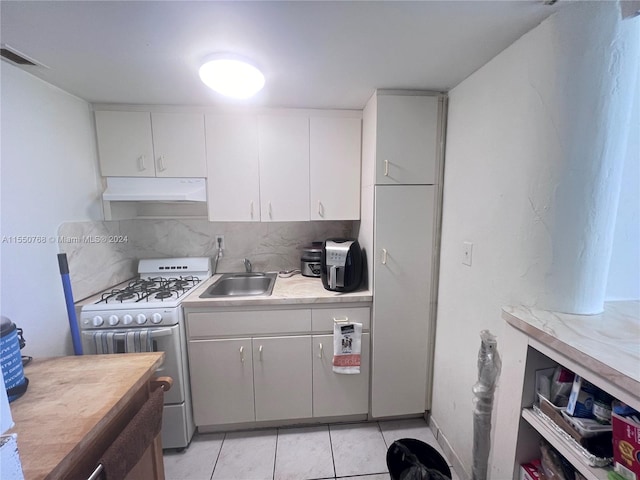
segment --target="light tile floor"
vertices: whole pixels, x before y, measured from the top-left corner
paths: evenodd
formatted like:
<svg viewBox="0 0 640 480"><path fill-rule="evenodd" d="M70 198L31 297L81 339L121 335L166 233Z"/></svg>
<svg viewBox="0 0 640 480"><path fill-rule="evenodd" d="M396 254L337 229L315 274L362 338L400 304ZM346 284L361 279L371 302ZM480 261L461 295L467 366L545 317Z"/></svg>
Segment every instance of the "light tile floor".
<svg viewBox="0 0 640 480"><path fill-rule="evenodd" d="M390 478L386 463L386 451L395 440L402 438L416 438L433 446L444 455L428 425L421 419L407 419L375 422L272 429L212 434L196 434L188 449L182 452L167 451L164 455L165 475L167 480L311 480L326 479L371 480L386 480ZM459 479L452 470L453 480Z"/></svg>

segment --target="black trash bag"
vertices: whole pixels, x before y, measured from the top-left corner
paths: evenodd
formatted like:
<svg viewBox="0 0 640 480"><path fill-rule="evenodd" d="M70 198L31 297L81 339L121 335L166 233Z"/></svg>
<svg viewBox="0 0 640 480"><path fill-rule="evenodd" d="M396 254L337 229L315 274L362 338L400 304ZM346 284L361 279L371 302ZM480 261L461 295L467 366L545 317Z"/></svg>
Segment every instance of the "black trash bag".
<svg viewBox="0 0 640 480"><path fill-rule="evenodd" d="M406 438L395 441L390 447L387 452L387 464L392 480L451 480L451 472L444 458L431 446L417 439Z"/></svg>

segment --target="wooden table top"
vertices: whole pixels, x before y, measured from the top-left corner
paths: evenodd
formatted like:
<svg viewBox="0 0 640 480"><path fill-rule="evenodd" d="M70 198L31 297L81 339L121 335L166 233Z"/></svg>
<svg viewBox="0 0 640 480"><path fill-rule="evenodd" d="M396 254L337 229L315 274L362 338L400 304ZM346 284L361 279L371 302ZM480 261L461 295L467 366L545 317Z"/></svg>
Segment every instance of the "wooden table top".
<svg viewBox="0 0 640 480"><path fill-rule="evenodd" d="M8 433L17 433L17 442L24 475L27 480L60 477L56 473L63 472L76 463L83 450L90 446L109 422L124 408L134 395L153 375L162 362L165 353L134 353L126 354L74 356L35 359L25 367L25 375L30 381L25 395L10 404L15 425Z"/></svg>

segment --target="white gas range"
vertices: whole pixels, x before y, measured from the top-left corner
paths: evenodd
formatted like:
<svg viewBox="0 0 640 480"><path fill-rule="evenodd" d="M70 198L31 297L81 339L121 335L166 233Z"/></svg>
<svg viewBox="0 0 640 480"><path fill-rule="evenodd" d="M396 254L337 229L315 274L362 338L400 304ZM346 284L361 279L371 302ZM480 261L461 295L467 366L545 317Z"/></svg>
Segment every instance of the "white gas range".
<svg viewBox="0 0 640 480"><path fill-rule="evenodd" d="M82 307L79 320L84 354L131 353L135 352L160 351L165 352L165 359L157 374L171 376L175 383L166 394L163 415L162 442L164 448L184 448L189 444L195 428L192 417L185 327L181 301L212 275L210 259L205 257L184 257L186 258L144 259L139 261L137 279L125 282L87 299Z"/></svg>

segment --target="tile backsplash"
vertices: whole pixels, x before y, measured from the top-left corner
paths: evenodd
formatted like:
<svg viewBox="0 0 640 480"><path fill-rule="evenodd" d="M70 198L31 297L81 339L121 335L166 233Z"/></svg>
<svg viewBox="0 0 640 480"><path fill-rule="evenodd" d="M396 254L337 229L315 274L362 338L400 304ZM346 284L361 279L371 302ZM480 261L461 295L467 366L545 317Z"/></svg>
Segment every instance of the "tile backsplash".
<svg viewBox="0 0 640 480"><path fill-rule="evenodd" d="M218 264L218 272L229 272L244 271L243 258L249 258L255 271L274 271L300 267L301 246L331 237L357 237L358 222L346 221L237 223L229 222L221 223L202 220L132 220L93 222L66 222L59 227L58 235L69 240L60 243L60 253L67 253L74 296L78 300L96 293L135 276L137 268L137 260L141 258L160 258L190 256L214 256L217 246L215 240L216 235L224 235L225 250Z"/></svg>

